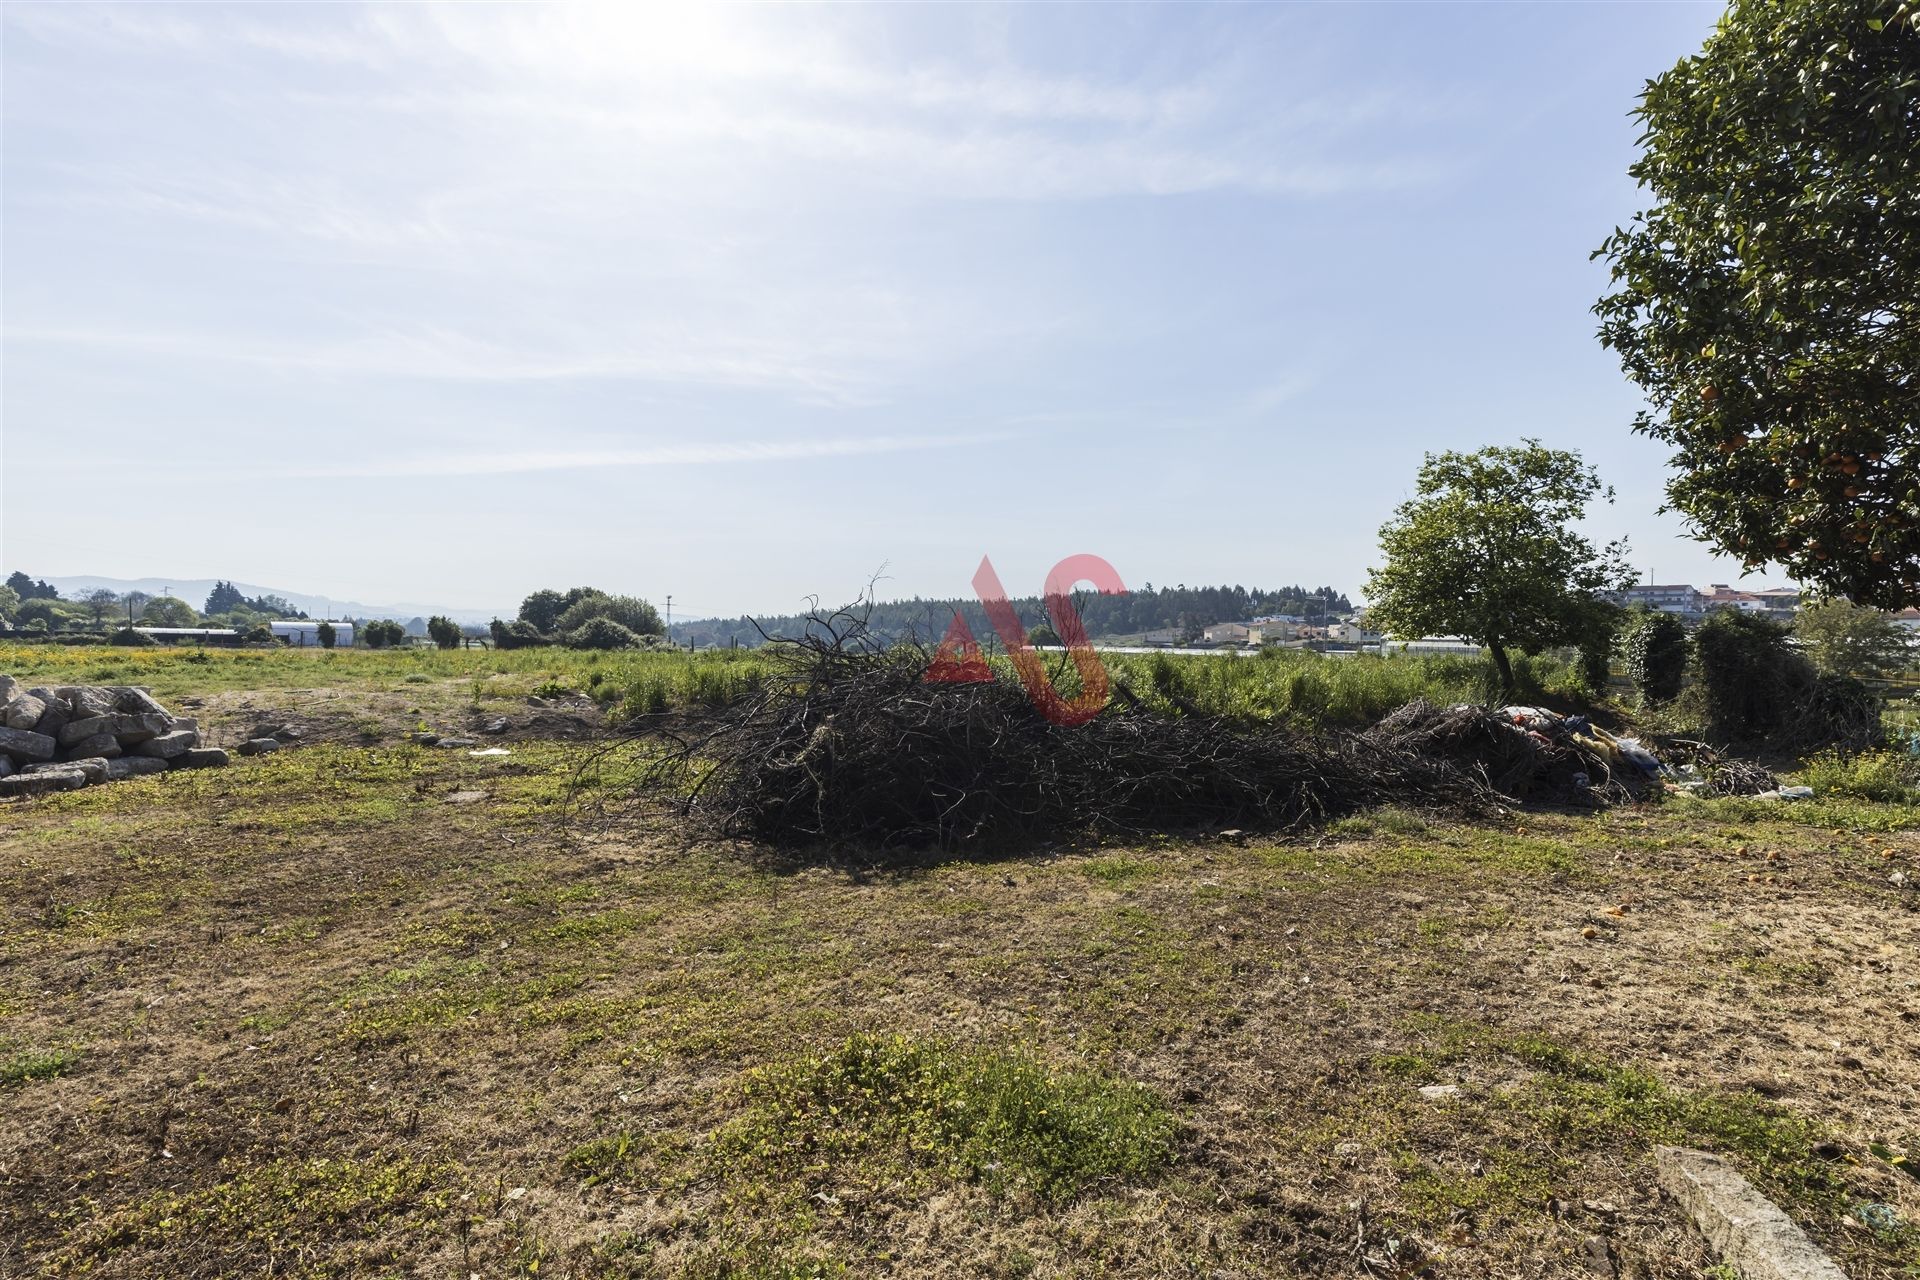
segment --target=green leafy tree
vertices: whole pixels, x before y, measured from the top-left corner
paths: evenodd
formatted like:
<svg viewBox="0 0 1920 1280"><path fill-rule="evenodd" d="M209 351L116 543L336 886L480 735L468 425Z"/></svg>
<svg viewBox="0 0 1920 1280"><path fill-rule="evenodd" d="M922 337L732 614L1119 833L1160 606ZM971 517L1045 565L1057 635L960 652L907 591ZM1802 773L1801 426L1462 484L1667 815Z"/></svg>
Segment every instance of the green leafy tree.
<svg viewBox="0 0 1920 1280"><path fill-rule="evenodd" d="M149 600L141 611L140 617L146 625L160 627L193 627L199 619L189 604L175 597L163 596Z"/></svg>
<svg viewBox="0 0 1920 1280"><path fill-rule="evenodd" d="M562 612L568 607L569 601L558 591L544 589L531 593L521 604L517 620L527 623L543 635L552 633Z"/></svg>
<svg viewBox="0 0 1920 1280"><path fill-rule="evenodd" d="M1820 671L1834 674L1864 677L1884 676L1907 668L1914 659L1909 633L1887 613L1834 598L1801 608L1794 629L1809 658Z"/></svg>
<svg viewBox="0 0 1920 1280"><path fill-rule="evenodd" d="M1370 623L1403 638L1459 633L1488 648L1505 693L1514 687L1510 653L1580 643L1594 625L1596 592L1628 586L1635 579L1622 541L1598 551L1573 528L1596 497L1613 498L1580 455L1527 440L1515 447L1494 446L1472 453L1428 454L1418 474L1415 497L1402 505L1379 533L1386 563L1369 573Z"/></svg>
<svg viewBox="0 0 1920 1280"><path fill-rule="evenodd" d="M116 609L120 602L119 596L111 589L101 588L86 593L82 598L82 603L86 606L93 621L96 626L102 625L108 614Z"/></svg>
<svg viewBox="0 0 1920 1280"><path fill-rule="evenodd" d="M1673 614L1650 610L1639 618L1628 631L1624 645L1627 670L1644 702L1654 705L1670 702L1681 692L1689 656L1689 638L1685 625Z"/></svg>
<svg viewBox="0 0 1920 1280"><path fill-rule="evenodd" d="M53 601L44 597L27 598L18 608L15 615L17 625L40 630L57 630L60 619ZM39 626L34 628L36 622Z"/></svg>
<svg viewBox="0 0 1920 1280"><path fill-rule="evenodd" d="M443 616L435 615L427 621L427 633L435 645L442 650L458 648L462 640L462 631L458 624Z"/></svg>
<svg viewBox="0 0 1920 1280"><path fill-rule="evenodd" d="M1050 625L1043 623L1032 627L1028 634L1028 641L1031 646L1059 646L1061 642L1057 634Z"/></svg>
<svg viewBox="0 0 1920 1280"><path fill-rule="evenodd" d="M206 601L203 612L209 616L227 614L245 604L245 597L232 582L217 580Z"/></svg>
<svg viewBox="0 0 1920 1280"><path fill-rule="evenodd" d="M330 650L336 646L337 640L337 631L331 622L323 620L316 628L316 639L322 648Z"/></svg>
<svg viewBox="0 0 1920 1280"><path fill-rule="evenodd" d="M21 600L41 599L56 600L60 599L58 590L46 582L33 580L23 572L15 571L6 580L6 585L14 590Z"/></svg>
<svg viewBox="0 0 1920 1280"><path fill-rule="evenodd" d="M1734 0L1702 50L1649 83L1638 107L1645 153L1630 169L1655 203L1602 245L1617 290L1596 304L1601 336L1651 401L1634 428L1676 448L1668 498L1705 541L1755 567L1767 561L1861 603L1897 609L1920 598L1920 202L1920 10L1909 0Z"/></svg>
<svg viewBox="0 0 1920 1280"><path fill-rule="evenodd" d="M9 585L0 585L0 622L11 623L15 617L20 606L21 600L16 590Z"/></svg>

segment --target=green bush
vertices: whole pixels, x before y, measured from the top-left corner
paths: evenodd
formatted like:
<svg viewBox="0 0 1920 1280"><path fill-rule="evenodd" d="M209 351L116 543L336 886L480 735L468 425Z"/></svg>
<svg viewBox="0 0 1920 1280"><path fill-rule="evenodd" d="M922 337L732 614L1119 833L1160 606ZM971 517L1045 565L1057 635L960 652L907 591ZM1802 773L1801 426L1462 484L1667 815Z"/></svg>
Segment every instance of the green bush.
<svg viewBox="0 0 1920 1280"><path fill-rule="evenodd" d="M553 630L565 633L580 630L595 618L605 618L620 624L638 636L664 633L659 612L647 601L629 596L612 596L596 590L587 590L580 593L556 619Z"/></svg>
<svg viewBox="0 0 1920 1280"><path fill-rule="evenodd" d="M650 674L630 686L627 691L618 718L624 720L643 715L660 714L670 710L670 683L663 675Z"/></svg>
<svg viewBox="0 0 1920 1280"><path fill-rule="evenodd" d="M1644 615L1627 633L1624 650L1628 673L1645 704L1656 705L1672 701L1679 693L1683 684L1688 660L1688 635L1684 624L1672 614L1655 611Z"/></svg>
<svg viewBox="0 0 1920 1280"><path fill-rule="evenodd" d="M490 635L495 649L512 650L546 645L552 642L533 623L523 620L506 623L494 618L489 625Z"/></svg>
<svg viewBox="0 0 1920 1280"><path fill-rule="evenodd" d="M640 643L640 637L630 629L607 617L593 617L584 624L566 635L565 642L568 648L591 650L611 650L637 647Z"/></svg>
<svg viewBox="0 0 1920 1280"><path fill-rule="evenodd" d="M374 620L363 624L360 631L361 643L369 648L378 649L398 646L405 643L406 633L402 624L392 620Z"/></svg>
<svg viewBox="0 0 1920 1280"><path fill-rule="evenodd" d="M1737 741L1765 738L1781 728L1812 691L1816 676L1812 665L1790 646L1790 629L1769 620L1733 609L1716 612L1697 630L1695 645L1701 679L1705 691L1710 731L1720 738Z"/></svg>
<svg viewBox="0 0 1920 1280"><path fill-rule="evenodd" d="M152 637L129 627L124 627L110 635L107 643L114 646L127 647L151 647L157 643Z"/></svg>
<svg viewBox="0 0 1920 1280"><path fill-rule="evenodd" d="M1820 753L1807 759L1800 780L1821 795L1835 794L1888 803L1920 803L1920 761L1905 753L1883 750L1850 753L1833 750Z"/></svg>

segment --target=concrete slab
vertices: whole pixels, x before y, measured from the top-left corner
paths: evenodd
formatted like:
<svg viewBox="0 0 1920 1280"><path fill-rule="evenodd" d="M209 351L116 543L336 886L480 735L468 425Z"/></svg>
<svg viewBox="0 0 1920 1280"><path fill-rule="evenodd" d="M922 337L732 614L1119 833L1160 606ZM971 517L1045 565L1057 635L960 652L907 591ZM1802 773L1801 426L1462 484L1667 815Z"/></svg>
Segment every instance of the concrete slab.
<svg viewBox="0 0 1920 1280"><path fill-rule="evenodd" d="M1723 1261L1733 1266L1744 1280L1847 1280L1845 1274L1811 1242L1799 1226L1720 1157L1701 1151L1660 1145L1655 1152L1661 1185L1683 1205Z"/></svg>

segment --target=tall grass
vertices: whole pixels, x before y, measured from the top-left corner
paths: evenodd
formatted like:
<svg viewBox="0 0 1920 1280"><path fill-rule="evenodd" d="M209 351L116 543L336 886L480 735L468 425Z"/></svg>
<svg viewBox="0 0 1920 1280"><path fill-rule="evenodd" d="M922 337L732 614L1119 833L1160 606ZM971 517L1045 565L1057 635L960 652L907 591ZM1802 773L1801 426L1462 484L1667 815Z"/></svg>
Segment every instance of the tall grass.
<svg viewBox="0 0 1920 1280"><path fill-rule="evenodd" d="M1268 650L1251 659L1231 656L1106 655L1108 669L1149 705L1173 712L1182 701L1206 713L1246 720L1280 720L1300 726L1365 724L1418 697L1440 704L1493 701L1499 694L1497 677L1486 659L1462 656L1361 655L1334 659L1308 651ZM1577 699L1578 682L1565 664L1545 657L1514 659L1518 700Z"/></svg>
<svg viewBox="0 0 1920 1280"><path fill-rule="evenodd" d="M513 697L569 691L592 696L621 716L676 710L711 710L731 705L761 690L774 667L763 650L585 652L563 649L240 650L179 648L121 649L0 645L0 671L32 684L141 684L163 699L230 688L372 687L466 680L476 696ZM1335 659L1304 651L1270 650L1250 659L1231 655L1107 654L1102 657L1112 675L1151 707L1175 714L1183 703L1204 713L1251 721L1276 719L1299 726L1364 724L1419 696L1441 704L1494 699L1497 689L1490 663L1462 656L1365 655ZM1578 700L1578 680L1565 664L1545 657L1514 660L1519 700ZM1075 688L1072 664L1048 657L1063 694ZM1014 678L1005 657L993 660L1000 678Z"/></svg>

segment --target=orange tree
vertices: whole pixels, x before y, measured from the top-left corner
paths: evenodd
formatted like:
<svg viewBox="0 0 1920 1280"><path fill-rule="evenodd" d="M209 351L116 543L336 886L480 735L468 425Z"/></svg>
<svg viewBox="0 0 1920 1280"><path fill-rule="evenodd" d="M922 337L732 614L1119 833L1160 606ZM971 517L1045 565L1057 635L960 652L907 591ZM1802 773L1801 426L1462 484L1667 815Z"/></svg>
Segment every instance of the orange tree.
<svg viewBox="0 0 1920 1280"><path fill-rule="evenodd" d="M1611 264L1615 291L1596 304L1601 336L1651 402L1635 428L1676 448L1669 500L1705 541L1755 567L1776 562L1802 580L1866 603L1896 608L1920 599L1920 120L1920 6L1913 0L1734 0L1704 48L1648 84L1639 103L1644 154L1630 171L1656 202L1595 252Z"/></svg>

